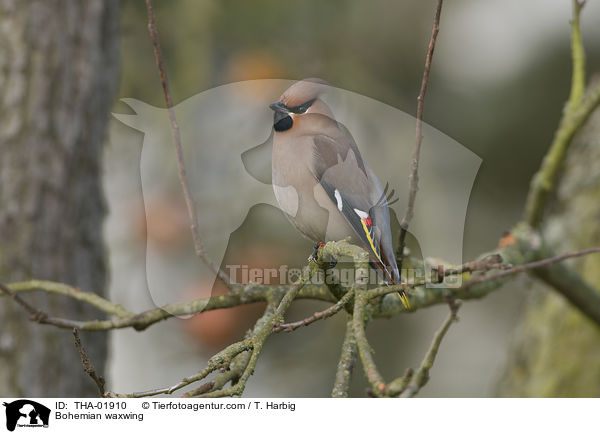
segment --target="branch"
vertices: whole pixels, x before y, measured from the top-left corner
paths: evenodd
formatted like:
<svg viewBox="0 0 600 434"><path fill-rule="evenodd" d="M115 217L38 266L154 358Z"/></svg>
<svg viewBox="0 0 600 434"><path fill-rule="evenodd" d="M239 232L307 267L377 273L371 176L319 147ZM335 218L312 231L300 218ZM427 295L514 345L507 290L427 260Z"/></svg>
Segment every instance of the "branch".
<svg viewBox="0 0 600 434"><path fill-rule="evenodd" d="M474 278L468 281L462 286L461 290L467 290L473 286L493 280L499 279L525 271L529 271L535 269L543 267L569 259L594 253L600 253L600 247L596 247L568 253L567 253L521 265L517 265L490 275L486 275Z"/></svg>
<svg viewBox="0 0 600 434"><path fill-rule="evenodd" d="M371 386L371 388L375 396L380 397L385 395L386 389L385 382L378 370L373 357L373 351L366 336L365 325L369 318L366 312L366 308L368 300L368 296L366 291L358 291L355 298L353 317L353 330L356 341L359 354L365 374Z"/></svg>
<svg viewBox="0 0 600 434"><path fill-rule="evenodd" d="M585 51L583 45L580 26L580 14L582 9L585 4L585 0L572 0L572 18L571 23L572 31L571 35L572 73L572 78L571 89L568 104L569 107L575 108L579 105L585 90Z"/></svg>
<svg viewBox="0 0 600 434"><path fill-rule="evenodd" d="M490 254L492 255L485 256L481 259L473 261L467 262L456 268L446 269L443 273L444 276L460 275L466 273L471 273L479 271L488 271L494 269L498 269L510 267L508 264L504 263L501 255L497 254Z"/></svg>
<svg viewBox="0 0 600 434"><path fill-rule="evenodd" d="M19 282L8 284L9 289L15 292L25 292L37 290L41 290L47 293L67 296L76 300L84 302L108 314L121 318L126 318L134 315L121 305L113 303L95 293L91 292L85 291L80 288L61 283L41 280L31 280L27 281Z"/></svg>
<svg viewBox="0 0 600 434"><path fill-rule="evenodd" d="M264 314L259 318L249 336L242 341L234 343L210 359L207 367L196 374L185 378L173 386L128 394L111 394L111 396L122 397L138 397L153 396L161 394L170 394L195 382L200 381L216 370L229 368L235 357L248 350L250 356L246 359L236 360L241 363L236 368L235 374L241 373L241 375L220 376L208 385L203 385L185 395L188 396L200 395L206 397L241 396L248 380L253 373L264 344L273 331L273 324L282 322L283 316L294 300L301 288L309 282L313 274L319 267L315 262L311 261L304 271L302 278L298 284L294 285L280 298L270 298ZM226 383L236 378L237 382L229 388L216 390L216 386L224 387Z"/></svg>
<svg viewBox="0 0 600 434"><path fill-rule="evenodd" d="M407 368L405 372L404 376L397 378L388 384L387 388L388 396L392 397L396 397L406 390L414 374L413 368Z"/></svg>
<svg viewBox="0 0 600 434"><path fill-rule="evenodd" d="M352 299L354 295L354 289L349 290L339 301L323 311L316 312L312 315L302 320L290 323L280 324L274 327L273 332L277 333L282 331L289 332L301 327L306 326L321 319L325 319L334 315L344 308Z"/></svg>
<svg viewBox="0 0 600 434"><path fill-rule="evenodd" d="M309 261L309 265L305 267L303 276L301 280L298 284L292 286L289 290L283 297L275 310L272 314L267 314L270 308L267 308L266 314L258 321L253 332L252 342L253 342L252 352L243 372L236 384L227 389L210 392L201 396L206 397L241 396L249 378L253 373L264 344L273 331L274 324L282 322L284 314L288 310L299 291L310 280L312 276L318 269L319 265L313 261Z"/></svg>
<svg viewBox="0 0 600 434"><path fill-rule="evenodd" d="M99 331L132 327L139 331L168 318L259 302L266 302L270 299L283 297L290 287L284 285L276 286L250 284L246 285L233 285L233 293L160 307L136 314L130 313L120 306L89 292L78 290L67 285L46 281L33 280L6 285L0 284L1 291L12 297L32 315L30 319L43 324L48 324L63 328L75 328L88 331ZM574 257L598 252L598 247L565 254L538 261L519 263L526 259L541 255L540 246L528 238L528 232L514 229L516 244L497 253L483 255L482 259L464 264L457 269L467 272L498 271L487 274L476 274L469 279L465 276L463 287L448 289L456 299L469 299L480 298L501 287L505 279L520 272L529 271ZM93 305L105 312L120 315L115 319L83 321L52 317L26 302L16 292L40 290L50 293L59 293ZM396 296L384 297L388 294L394 294L406 288L412 311L446 302L446 290L434 288L425 289L422 282L406 285L386 286L367 290L368 299L383 297L376 310L372 312L373 317L389 317L408 311ZM592 319L600 324L600 313L593 312L590 317L590 306L596 309L600 295L587 284L583 285L569 275L564 275L557 289ZM337 313L351 296L346 293L338 303L325 285L307 284L296 295L296 299L312 299L334 303L331 307L313 315L317 320ZM339 258L350 256L359 248L343 241L329 243L320 250L324 254ZM498 265L498 253L507 260ZM307 325L315 321L310 316L305 320ZM451 275L453 270L447 269L444 274ZM518 264L510 267L509 262ZM291 323L294 330L297 323ZM121 316L126 311L129 316Z"/></svg>
<svg viewBox="0 0 600 434"><path fill-rule="evenodd" d="M105 384L105 379L97 374L95 368L92 363L89 359L80 339L78 330L74 327L73 332L76 347L78 350L83 367L85 372L90 376L97 386L100 397L105 397L105 392L104 388Z"/></svg>
<svg viewBox="0 0 600 434"><path fill-rule="evenodd" d="M450 313L442 326L436 333L431 345L416 374L411 375L411 379L406 388L400 395L400 397L412 397L416 395L421 388L425 386L429 379L429 372L435 361L441 343L452 323L458 320L457 315L460 304L451 300L449 304L450 308Z"/></svg>
<svg viewBox="0 0 600 434"><path fill-rule="evenodd" d="M234 358L230 364L228 369L225 369L212 380L204 384L197 388L182 395L182 397L204 397L207 393L214 392L223 388L227 383L232 382L232 384L238 381L249 363L250 357L250 352L246 351L241 353Z"/></svg>
<svg viewBox="0 0 600 434"><path fill-rule="evenodd" d="M541 224L544 209L550 192L554 190L558 175L568 149L576 132L580 129L600 103L600 82L596 82L587 92L579 106L574 109L569 106L560 123L549 151L545 157L539 170L533 178L526 204L526 221L534 228Z"/></svg>
<svg viewBox="0 0 600 434"><path fill-rule="evenodd" d="M438 0L434 18L432 32L426 56L425 64L417 106L416 126L415 143L411 160L411 169L409 177L409 195L407 209L400 226L399 243L397 254L399 265L401 269L404 255L405 241L407 230L414 214L414 205L418 189L418 171L422 138L422 125L425 96L428 84L430 69L438 33L443 0Z"/></svg>
<svg viewBox="0 0 600 434"><path fill-rule="evenodd" d="M516 265L500 270L493 270L487 274L478 274L465 281L460 288L441 289L414 287L408 293L411 306L411 311L417 309L444 303L446 294L450 293L453 298L465 300L481 298L503 286L507 278L513 277L522 272L533 272L533 275L541 279L567 298L573 305L595 322L600 325L600 294L597 289L582 280L580 276L562 264L559 268L549 266L568 259L600 252L600 247L595 247ZM406 310L394 296L386 296L382 300L378 310L374 313L374 317L391 317ZM505 256L511 258L516 262L523 259L523 255L534 256L540 254L540 248L524 242L521 246L500 251ZM401 286L391 286L372 289L368 291L369 297L372 298L395 293Z"/></svg>
<svg viewBox="0 0 600 434"><path fill-rule="evenodd" d="M198 229L198 218L195 205L192 199L185 167L184 159L179 128L176 118L170 93L167 76L164 66L162 53L151 0L146 0L146 5L148 16L148 29L153 45L154 53L159 73L170 123L173 143L175 148L178 170L178 174L184 197L190 221L190 226L196 255L205 263L226 286L230 287L230 281L228 275L218 266L213 262L204 249Z"/></svg>
<svg viewBox="0 0 600 434"><path fill-rule="evenodd" d="M347 398L349 395L349 390L354 366L357 354L357 344L353 329L353 319L350 317L347 321L346 326L346 330L336 373L335 381L331 396L334 398Z"/></svg>
<svg viewBox="0 0 600 434"><path fill-rule="evenodd" d="M109 314L127 312L126 317L119 314L118 318L109 320L100 320L80 321L69 319L49 317L45 313L41 318L32 318L40 323L53 325L63 328L75 328L88 331L101 331L133 327L136 331L141 331L158 322L176 316L184 316L211 310L220 309L259 302L266 302L270 297L283 296L290 286L282 285L275 286L254 284L242 285L232 285L233 293L185 302L166 305L152 309L136 314L128 312L122 307L92 293L74 288L67 285L48 281L32 280L6 285L7 294L12 296L13 292L26 292L39 290L49 293L59 293L90 304ZM325 286L311 284L302 288L296 297L300 299L311 299L332 302L336 301ZM28 305L36 314L40 313L35 307ZM19 297L20 304L24 303L23 299ZM60 292L55 290L61 288Z"/></svg>
<svg viewBox="0 0 600 434"><path fill-rule="evenodd" d="M371 310L367 310L370 297L366 289L369 263L369 254L362 248L351 244L346 241L334 242L327 243L324 247L319 250L319 257L320 261L324 257L332 257L336 259L344 257L351 257L353 261L355 274L354 277L354 284L351 290L354 294L354 304L352 318L352 331L365 374L374 391L377 396L382 396L385 391L385 384L381 376L378 371L372 355L372 349L366 336L365 328L372 315ZM350 378L344 378L341 382L349 382ZM342 390L345 386L340 383Z"/></svg>
<svg viewBox="0 0 600 434"><path fill-rule="evenodd" d="M390 383L388 390L377 370L365 332L365 325L371 318L392 316L406 311L396 294L399 289L405 289L405 285L389 286L366 290L360 278L362 272L366 276L368 255L364 250L345 241L328 243L319 251L320 261L324 255L335 258L352 257L356 265L356 285L337 302L324 285L308 284L313 273L319 269L319 265L311 261L305 272L301 284L292 287L255 285L234 287L234 293L202 300L173 305L168 309L182 315L193 311L223 308L259 301L267 302L267 309L246 339L231 345L210 359L206 368L172 386L123 395L108 392L107 396L141 397L172 393L193 383L203 380L213 372L225 369L210 381L189 392L185 396L232 396L241 394L255 366L263 344L274 330L274 325L282 323L284 314L295 298L310 298L335 303L327 310L327 316L339 311L355 294L352 322L352 335L346 335L336 378L335 392L342 397L347 390L357 349L373 391L377 396L396 394L409 379L397 379ZM600 252L600 248L592 248L500 269L496 254L484 256L481 260L463 264L462 270L492 270L487 274L478 271L458 289L426 289L418 284L408 285L412 310L447 302L448 296L458 299L479 298L502 286L506 279L521 272L539 270L570 258ZM159 307L137 315L103 321L77 321L50 317L24 300L8 286L0 283L0 292L10 296L30 314L33 321L65 328L75 324L84 326L89 330L103 330L128 326L142 329L172 315ZM560 269L553 269L546 274L540 273L540 277L562 292L585 313L595 312L593 317L600 325L600 294L573 273L567 273ZM514 243L497 252L508 262L518 262L543 252L538 239L523 225L513 229ZM21 291L38 289L70 296L109 311L118 312L122 309L102 298L88 298L86 292L48 282L35 280L11 285ZM222 388L229 382L238 382L227 390ZM577 295L568 297L568 290Z"/></svg>
<svg viewBox="0 0 600 434"><path fill-rule="evenodd" d="M536 268L533 272L535 276L560 293L591 320L600 326L600 294L597 289L593 287L588 283L577 273L565 264L560 263L552 266Z"/></svg>
<svg viewBox="0 0 600 434"><path fill-rule="evenodd" d="M28 311L30 315L30 320L38 322L42 319L48 317L45 313L38 309L34 307L21 298L19 295L12 291L9 287L2 283L0 283L0 291L6 295L11 297L18 304Z"/></svg>
<svg viewBox="0 0 600 434"><path fill-rule="evenodd" d="M590 85L585 93L585 55L581 37L580 24L580 13L585 1L573 0L572 35L572 65L573 69L570 96L549 150L544 159L540 168L532 180L525 208L525 218L528 224L535 228L539 227L542 221L544 209L549 195L554 189L557 179L568 149L576 132L580 129L600 103L600 81Z"/></svg>

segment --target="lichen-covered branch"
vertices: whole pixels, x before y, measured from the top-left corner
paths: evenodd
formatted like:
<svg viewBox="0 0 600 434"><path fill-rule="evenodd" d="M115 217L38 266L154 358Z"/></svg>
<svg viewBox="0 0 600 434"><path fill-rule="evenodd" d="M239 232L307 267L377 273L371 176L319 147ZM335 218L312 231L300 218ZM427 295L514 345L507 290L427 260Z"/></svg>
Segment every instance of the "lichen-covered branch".
<svg viewBox="0 0 600 434"><path fill-rule="evenodd" d="M482 297L499 288L510 278L521 272L533 271L573 257L598 252L598 247L556 256L543 245L538 235L526 225L517 225L512 232L514 243L502 249L482 255L482 259L456 267L462 270L463 285L457 288L426 288L419 282L405 286L385 286L366 290L369 300L382 297L377 307L370 310L373 317L390 317L407 311L395 294L401 289L406 289L411 305L411 312L422 308L445 303L448 290L455 299L467 300ZM92 293L53 282L33 280L8 284L1 293L18 294L36 290L65 295L96 306L102 311L117 317L113 319L84 321L53 317L28 304L27 310L35 321L64 328L77 328L81 330L99 331L132 327L137 330L142 330L158 322L174 316L180 316L260 302L266 302L272 298L282 298L289 289L286 285L273 286L252 284L246 285L234 285L232 293L214 297L167 305L136 314L129 312L124 308ZM571 273L561 273L560 281L547 273L536 274L548 283L556 282L556 288L596 322L600 323L600 315L596 308L600 295L591 287L583 282ZM334 303L330 308L312 315L317 319L339 312L351 296L346 293L338 302L326 286L309 282L297 292L295 299L311 299ZM322 254L341 258L360 248L349 244L345 241L327 243L321 250ZM473 271L465 271L475 263L483 264L489 262L488 257L494 257L493 265L475 267ZM314 322L312 318L304 320L308 324ZM537 259L547 255L551 257L541 260ZM502 258L502 264L498 264L498 257ZM590 306L594 309L590 316ZM20 304L25 301L19 297Z"/></svg>
<svg viewBox="0 0 600 434"><path fill-rule="evenodd" d="M554 190L565 156L575 134L581 127L600 103L600 81L593 82L585 91L585 54L581 36L580 23L580 14L585 2L578 0L572 0L573 5L572 30L572 78L570 95L550 148L543 160L541 167L532 180L525 208L525 219L528 224L535 228L540 226L548 196Z"/></svg>
<svg viewBox="0 0 600 434"><path fill-rule="evenodd" d="M354 302L352 318L352 328L351 333L355 339L358 352L365 374L375 393L378 397L385 392L385 384L375 364L372 353L373 351L366 336L365 328L371 317L371 312L367 309L370 299L369 294L366 289L368 273L369 255L365 250L359 247L344 242L342 243L334 243L335 248L330 253L335 259L338 255L349 256L353 259L355 274L352 290L354 297Z"/></svg>
<svg viewBox="0 0 600 434"><path fill-rule="evenodd" d="M347 398L349 395L349 390L357 354L357 345L353 327L353 321L352 317L349 317L346 324L346 331L340 354L340 359L338 363L335 380L331 396L334 398Z"/></svg>
<svg viewBox="0 0 600 434"><path fill-rule="evenodd" d="M303 286L309 282L313 274L318 270L319 266L314 261L309 261L309 264L305 268L301 280L287 291L273 312L270 312L275 303L271 300L264 315L257 323L253 331L251 339L252 343L252 349L249 360L237 382L227 389L217 390L203 394L202 396L207 397L241 396L248 380L253 373L264 344L268 338L273 332L274 325L282 322L284 314L288 310L299 291Z"/></svg>
<svg viewBox="0 0 600 434"><path fill-rule="evenodd" d="M290 323L280 324L274 327L274 332L282 332L280 331L290 332L300 327L308 325L321 319L324 319L334 315L344 308L348 304L349 304L354 296L354 288L351 288L339 301L323 311L319 311L304 319Z"/></svg>
<svg viewBox="0 0 600 434"><path fill-rule="evenodd" d="M220 397L225 396L241 396L248 380L253 373L264 343L273 332L273 324L283 320L283 316L303 286L307 284L314 273L318 269L318 265L313 262L309 262L300 281L294 285L281 297L269 297L267 307L264 313L259 319L252 330L244 340L231 345L210 359L206 368L192 376L185 378L173 386L130 394L111 394L111 396L126 397L137 397L152 396L162 394L170 394L195 382L203 380L210 374L219 369L226 369L213 380L187 393L186 396ZM222 389L226 384L234 379L238 380L230 388Z"/></svg>
<svg viewBox="0 0 600 434"><path fill-rule="evenodd" d="M95 307L101 311L119 318L125 318L134 315L119 304L113 303L95 293L83 290L63 283L34 279L34 280L12 283L7 285L9 289L15 292L24 292L40 290L50 294L60 294L88 304Z"/></svg>
<svg viewBox="0 0 600 434"><path fill-rule="evenodd" d="M359 355L362 363L363 369L375 396L384 396L386 389L385 381L379 372L373 357L373 351L367 339L365 327L370 318L367 312L368 294L364 291L357 291L355 298L353 317L353 330L357 345Z"/></svg>
<svg viewBox="0 0 600 434"><path fill-rule="evenodd" d="M575 108L568 106L562 118L550 148L543 161L540 169L533 178L526 204L526 221L533 227L539 227L541 222L548 196L554 189L560 170L568 149L576 132L580 129L600 103L600 82L596 82L587 92L579 105Z"/></svg>
<svg viewBox="0 0 600 434"><path fill-rule="evenodd" d="M182 397L203 397L207 394L213 392L223 389L229 382L235 383L241 376L245 370L250 360L251 353L249 351L245 351L233 358L228 368L222 368L222 372L218 374L210 381L201 385L201 386L182 395Z"/></svg>
<svg viewBox="0 0 600 434"><path fill-rule="evenodd" d="M385 382L377 370L365 331L366 325L371 318L392 316L407 311L395 294L405 286L388 286L367 290L360 276L367 277L368 255L366 251L345 241L327 243L319 252L320 257L354 257L356 271L355 286L338 301L328 292L327 287L311 284L311 276L320 269L318 264L310 262L301 283L292 287L255 285L234 288L234 293L216 297L208 301L195 301L168 306L168 310L180 314L229 307L252 302L268 302L267 309L247 338L228 347L211 358L206 368L172 386L140 392L114 396L141 397L172 393L191 384L203 380L218 369L226 369L212 380L194 391L188 392L190 396L229 396L240 395L253 371L265 341L282 323L284 314L296 298L311 298L334 303L324 316L334 315L354 298L351 335L347 334L334 391L343 397L357 349L366 375L376 396L384 396L398 390L404 380L390 383L391 392L386 390ZM485 254L481 260L489 266L462 265L461 270L474 269L480 270L462 273L464 284L460 288L440 289L427 289L417 283L409 286L409 296L412 310L447 302L449 296L458 299L479 298L502 286L507 279L525 271L533 271L564 294L585 313L600 323L598 308L600 295L574 273L564 272L564 268L543 270L569 258L600 252L600 248L593 248L533 261L538 255L550 253L535 233L526 225L518 225L512 231L513 243L492 254L502 257L504 267L499 267L497 258L490 262ZM121 316L127 310L97 296L88 297L86 292L44 281L29 281L7 286L0 284L0 291L12 297L30 313L32 320L60 327L75 327L74 323L88 330L103 330L125 327L144 328L173 315L160 307L137 315ZM57 293L93 304L101 310L120 316L110 320L80 321L53 318L26 302L17 294L34 289ZM236 379L235 385L223 390L224 385Z"/></svg>
<svg viewBox="0 0 600 434"><path fill-rule="evenodd" d="M572 30L571 35L572 74L572 78L570 94L568 102L568 107L577 107L584 93L586 81L585 78L585 52L581 35L580 18L581 11L585 4L585 0L572 0L572 13L571 26Z"/></svg>
<svg viewBox="0 0 600 434"><path fill-rule="evenodd" d="M581 277L581 275L563 263L557 263L551 266L535 268L532 274L561 294L591 320L600 326L600 292ZM593 249L596 252L600 249ZM592 249L587 249L588 252Z"/></svg>
<svg viewBox="0 0 600 434"><path fill-rule="evenodd" d="M86 321L49 317L35 317L37 322L54 325L63 328L75 328L88 331L102 331L132 327L140 331L160 321L177 316L183 316L213 310L260 302L265 302L272 297L282 296L290 287L286 285L280 285L274 286L253 284L243 285L232 285L232 293L186 302L171 304L149 310L136 314L129 312L121 306L113 303L92 293L55 282L35 280L6 284L7 293L23 293L33 291L42 291L50 293L58 293L78 300L93 305L103 312L117 316L117 318L104 320L90 320ZM336 301L326 287L322 285L308 284L299 291L296 298L301 299L311 299L332 302ZM37 308L30 306L37 313ZM4 292L0 291L0 297ZM61 289L60 293L57 288Z"/></svg>

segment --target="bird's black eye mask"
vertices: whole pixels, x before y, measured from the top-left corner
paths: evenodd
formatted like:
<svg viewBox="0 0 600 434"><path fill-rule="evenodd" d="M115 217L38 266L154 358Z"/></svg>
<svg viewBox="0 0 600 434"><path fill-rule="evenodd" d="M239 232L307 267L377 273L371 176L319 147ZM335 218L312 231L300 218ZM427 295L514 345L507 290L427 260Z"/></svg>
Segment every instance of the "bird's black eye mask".
<svg viewBox="0 0 600 434"><path fill-rule="evenodd" d="M296 114L301 114L305 113L308 109L314 102L317 99L312 99L298 106L290 108L288 108L289 112L295 113Z"/></svg>
<svg viewBox="0 0 600 434"><path fill-rule="evenodd" d="M290 108L279 103L278 104L284 107L285 111L280 110L276 110L274 116L274 129L279 132L284 131L290 129L293 125L293 121L289 113L302 114L306 112L316 99L312 99L298 106Z"/></svg>
<svg viewBox="0 0 600 434"><path fill-rule="evenodd" d="M276 112L274 116L274 130L278 132L284 131L289 129L291 128L293 124L293 120L292 119L288 114Z"/></svg>

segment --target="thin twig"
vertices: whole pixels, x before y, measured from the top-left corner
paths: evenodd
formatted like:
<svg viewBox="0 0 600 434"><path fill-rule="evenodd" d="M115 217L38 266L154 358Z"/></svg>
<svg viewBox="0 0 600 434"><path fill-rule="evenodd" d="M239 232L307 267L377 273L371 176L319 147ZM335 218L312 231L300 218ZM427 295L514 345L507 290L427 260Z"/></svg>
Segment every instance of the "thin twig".
<svg viewBox="0 0 600 434"><path fill-rule="evenodd" d="M39 322L44 319L49 317L44 312L34 307L23 299L16 293L10 289L4 284L0 282L0 291L9 296L18 304L30 313L30 319L34 321Z"/></svg>
<svg viewBox="0 0 600 434"><path fill-rule="evenodd" d="M578 251L562 254L552 257L527 263L522 265L516 265L510 268L492 274L475 277L464 283L460 289L464 291L470 289L472 286L493 280L499 279L522 272L527 271L557 263L568 259L595 253L600 253L600 247L595 247Z"/></svg>
<svg viewBox="0 0 600 434"><path fill-rule="evenodd" d="M431 65L437 37L439 30L440 19L443 0L438 0L434 17L432 32L426 56L425 64L417 106L416 126L415 143L411 160L411 168L409 178L409 195L407 208L400 226L399 243L397 254L399 268L401 268L404 255L404 251L407 232L414 213L414 206L418 188L418 171L422 138L422 123L423 117L425 96L428 84Z"/></svg>
<svg viewBox="0 0 600 434"><path fill-rule="evenodd" d="M153 45L154 53L163 90L166 105L170 122L172 138L176 153L179 180L181 184L190 222L190 226L196 255L207 265L226 286L230 286L230 280L227 274L216 264L212 260L206 252L203 246L198 227L198 217L195 205L192 198L186 172L180 133L170 93L166 71L164 65L154 13L151 0L146 0L146 5L148 16L148 29Z"/></svg>
<svg viewBox="0 0 600 434"><path fill-rule="evenodd" d="M400 395L400 397L414 397L419 391L429 381L429 372L435 361L441 343L452 323L457 320L457 313L461 303L450 300L449 304L450 308L450 313L440 329L436 333L428 351L423 360L419 368L413 376L406 388Z"/></svg>
<svg viewBox="0 0 600 434"><path fill-rule="evenodd" d="M290 332L303 326L306 326L321 319L325 319L334 315L344 308L352 299L354 295L354 290L352 289L346 293L339 301L323 311L316 312L310 316L301 320L294 322L281 324L274 326L273 332L278 333L283 331Z"/></svg>
<svg viewBox="0 0 600 434"><path fill-rule="evenodd" d="M78 329L74 328L73 333L75 344L80 356L81 361L85 372L90 376L95 383L98 389L99 394L100 398L105 396L105 379L97 374L94 366L90 360L81 342L79 334Z"/></svg>
<svg viewBox="0 0 600 434"><path fill-rule="evenodd" d="M215 389L215 385L214 381L210 381L206 383L205 383L193 390L182 395L182 397L187 398L196 396L200 396L214 390L218 390L219 389ZM226 371L229 372L231 371Z"/></svg>
<svg viewBox="0 0 600 434"><path fill-rule="evenodd" d="M443 274L444 276L459 275L465 273L469 273L485 271L502 268L508 268L512 265L503 263L501 255L497 254L493 254L484 257L478 260L467 262L456 268L446 268Z"/></svg>

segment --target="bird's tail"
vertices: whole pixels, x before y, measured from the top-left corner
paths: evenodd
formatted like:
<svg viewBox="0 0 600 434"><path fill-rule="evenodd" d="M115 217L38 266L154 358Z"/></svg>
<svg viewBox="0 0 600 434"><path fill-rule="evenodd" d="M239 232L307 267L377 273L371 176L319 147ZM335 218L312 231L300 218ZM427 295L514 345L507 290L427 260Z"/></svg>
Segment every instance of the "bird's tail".
<svg viewBox="0 0 600 434"><path fill-rule="evenodd" d="M410 304L405 291L404 288L397 293L405 309L410 309ZM404 283L403 286L406 286L406 283Z"/></svg>
<svg viewBox="0 0 600 434"><path fill-rule="evenodd" d="M399 280L399 275L397 278L393 275L396 274L391 272L389 267L379 258L376 258L370 262L377 268L382 271L386 285L397 285L401 284L404 288L399 290L397 294L406 310L411 308L405 289L407 285L406 283L401 283Z"/></svg>

